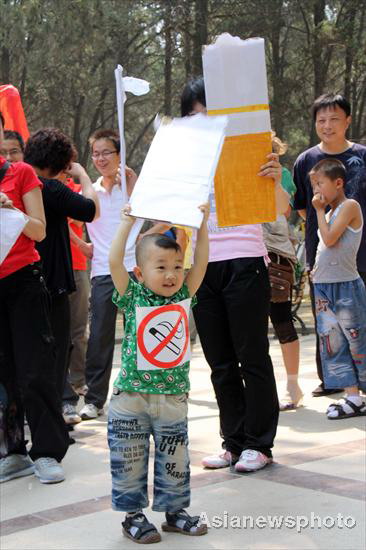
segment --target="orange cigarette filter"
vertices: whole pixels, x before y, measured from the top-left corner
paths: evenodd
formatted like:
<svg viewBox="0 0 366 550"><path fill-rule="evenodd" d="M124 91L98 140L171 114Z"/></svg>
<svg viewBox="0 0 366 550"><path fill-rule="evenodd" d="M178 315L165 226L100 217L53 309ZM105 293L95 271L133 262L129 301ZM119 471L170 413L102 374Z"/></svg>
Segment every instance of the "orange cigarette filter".
<svg viewBox="0 0 366 550"><path fill-rule="evenodd" d="M274 190L274 182L272 178L261 177L257 175L261 166L267 162L267 155L272 152L271 136L270 132L258 133L226 137L215 176L215 191L218 225L224 227L268 222L276 219L276 210Z"/></svg>
<svg viewBox="0 0 366 550"><path fill-rule="evenodd" d="M205 47L203 54L203 68L205 83L207 110L209 116L225 115L227 119L226 136L215 175L215 192L217 221L220 227L226 227L275 221L276 217L274 180L270 178L259 177L260 167L268 161L267 156L272 151L271 138L271 126L268 93L264 38L251 38L244 40L224 32L211 44Z"/></svg>

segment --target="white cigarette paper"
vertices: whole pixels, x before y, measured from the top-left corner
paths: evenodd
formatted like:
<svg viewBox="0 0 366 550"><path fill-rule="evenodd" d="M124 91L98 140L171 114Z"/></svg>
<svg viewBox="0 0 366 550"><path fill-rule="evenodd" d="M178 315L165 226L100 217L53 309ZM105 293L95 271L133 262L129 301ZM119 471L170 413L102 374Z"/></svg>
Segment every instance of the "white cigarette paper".
<svg viewBox="0 0 366 550"><path fill-rule="evenodd" d="M229 117L226 134L228 136L265 132L269 132L271 128L268 106L268 93L265 58L264 38L252 38L245 40L224 33L218 37L214 43L205 47L202 55L206 95L206 100L208 112L219 110L223 110ZM266 104L267 110L256 110L240 112L226 112L231 109L247 108Z"/></svg>

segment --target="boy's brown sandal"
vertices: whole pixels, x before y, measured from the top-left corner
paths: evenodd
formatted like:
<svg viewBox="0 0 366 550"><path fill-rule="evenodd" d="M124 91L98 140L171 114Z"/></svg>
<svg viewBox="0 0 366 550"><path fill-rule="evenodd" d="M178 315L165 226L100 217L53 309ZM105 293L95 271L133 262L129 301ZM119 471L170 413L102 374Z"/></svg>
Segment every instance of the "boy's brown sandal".
<svg viewBox="0 0 366 550"><path fill-rule="evenodd" d="M207 533L207 525L200 522L200 516L190 516L184 509L172 514L166 512L166 521L161 526L163 531L170 532L177 532L185 535L192 536L199 536L203 535Z"/></svg>

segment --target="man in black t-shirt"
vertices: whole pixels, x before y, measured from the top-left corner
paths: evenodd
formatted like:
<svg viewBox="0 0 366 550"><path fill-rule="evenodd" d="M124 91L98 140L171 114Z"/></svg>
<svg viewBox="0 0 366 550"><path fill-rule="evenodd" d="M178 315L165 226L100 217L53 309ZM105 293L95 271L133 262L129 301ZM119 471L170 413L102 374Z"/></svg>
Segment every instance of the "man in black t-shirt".
<svg viewBox="0 0 366 550"><path fill-rule="evenodd" d="M305 232L306 262L309 273L314 265L318 241L317 231L318 227L316 213L311 203L313 195L309 175L310 171L316 163L325 158L336 158L343 163L347 170L346 194L348 198L353 198L358 201L361 207L364 219L366 220L366 147L362 145L347 140L346 134L351 122L351 111L349 102L341 94L324 94L315 100L312 110L316 131L321 143L299 154L294 166L294 180L297 187L293 206L306 221ZM366 224L364 224L362 240L357 259L357 265L361 277L366 283ZM314 397L334 393L339 390L328 390L324 388L319 348L319 341L317 336L316 358L318 375L322 383L313 392ZM312 285L310 281L310 292L314 317L314 302Z"/></svg>

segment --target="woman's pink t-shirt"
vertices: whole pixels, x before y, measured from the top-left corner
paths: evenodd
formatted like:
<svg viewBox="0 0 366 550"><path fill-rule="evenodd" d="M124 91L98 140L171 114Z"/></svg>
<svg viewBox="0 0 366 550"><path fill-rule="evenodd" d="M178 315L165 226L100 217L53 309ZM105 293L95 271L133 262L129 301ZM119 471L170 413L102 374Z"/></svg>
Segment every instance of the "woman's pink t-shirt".
<svg viewBox="0 0 366 550"><path fill-rule="evenodd" d="M240 258L256 257L267 256L267 250L264 243L262 228L261 224L256 224L222 228L217 226L216 206L214 192L210 196L210 216L207 224L209 236L209 244L210 248L209 255L209 262L219 261Z"/></svg>

